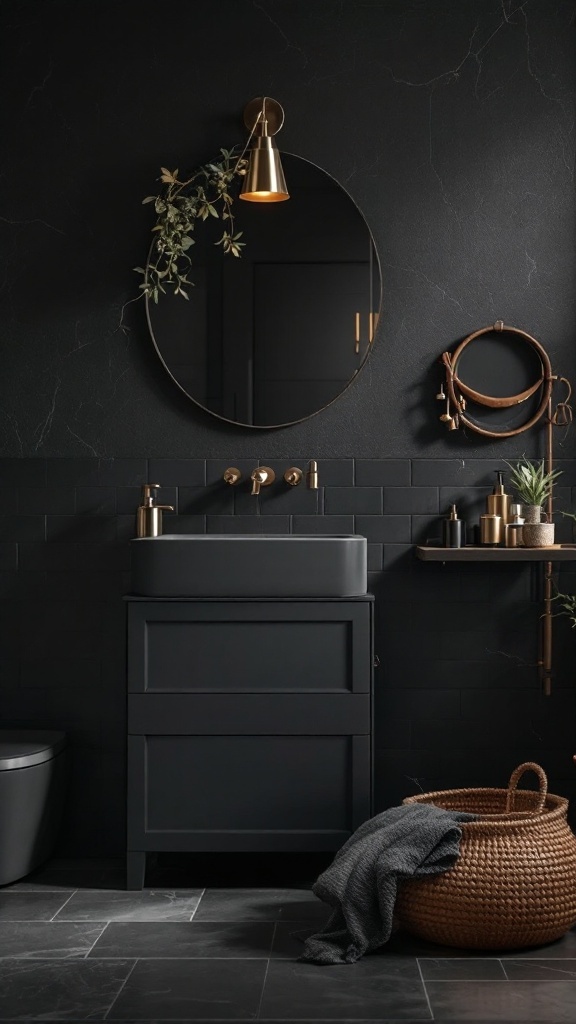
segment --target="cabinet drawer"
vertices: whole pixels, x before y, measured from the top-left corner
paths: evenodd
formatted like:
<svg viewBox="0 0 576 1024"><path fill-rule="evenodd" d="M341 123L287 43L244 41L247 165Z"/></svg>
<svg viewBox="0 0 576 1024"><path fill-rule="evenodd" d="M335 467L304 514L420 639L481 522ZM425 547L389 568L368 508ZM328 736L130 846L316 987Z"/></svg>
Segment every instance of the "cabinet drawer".
<svg viewBox="0 0 576 1024"><path fill-rule="evenodd" d="M133 734L154 734L177 735L188 733L199 735L303 735L370 734L370 696L362 694L325 695L313 694L262 694L130 694L128 701L128 733Z"/></svg>
<svg viewBox="0 0 576 1024"><path fill-rule="evenodd" d="M218 602L213 604L185 602L133 604L129 609L129 691L134 692L201 692L212 691L235 692L368 692L370 688L370 623L371 607L368 603L334 602L289 602Z"/></svg>
<svg viewBox="0 0 576 1024"><path fill-rule="evenodd" d="M370 815L370 743L368 737L335 736L311 737L253 736L151 736L129 737L129 847L139 849L335 849Z"/></svg>

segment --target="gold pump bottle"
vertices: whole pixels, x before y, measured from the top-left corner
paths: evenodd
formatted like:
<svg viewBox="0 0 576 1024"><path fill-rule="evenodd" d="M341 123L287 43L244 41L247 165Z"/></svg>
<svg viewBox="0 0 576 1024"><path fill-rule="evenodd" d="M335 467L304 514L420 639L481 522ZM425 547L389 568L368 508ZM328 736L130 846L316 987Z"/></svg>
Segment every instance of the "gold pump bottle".
<svg viewBox="0 0 576 1024"><path fill-rule="evenodd" d="M487 497L487 510L488 514L500 516L502 527L502 536L500 540L504 540L504 528L510 522L512 517L510 507L512 500L512 496L504 491L503 472L499 470L497 472L497 481L494 486L493 492Z"/></svg>

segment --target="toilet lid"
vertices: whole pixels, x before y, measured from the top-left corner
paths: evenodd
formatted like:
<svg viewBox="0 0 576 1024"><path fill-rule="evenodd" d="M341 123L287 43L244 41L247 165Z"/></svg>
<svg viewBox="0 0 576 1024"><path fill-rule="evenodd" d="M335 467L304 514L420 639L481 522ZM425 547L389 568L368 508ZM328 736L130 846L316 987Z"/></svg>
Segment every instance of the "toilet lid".
<svg viewBox="0 0 576 1024"><path fill-rule="evenodd" d="M53 758L64 748L66 741L65 733L54 731L16 730L4 730L0 731L0 771L24 768L43 763Z"/></svg>

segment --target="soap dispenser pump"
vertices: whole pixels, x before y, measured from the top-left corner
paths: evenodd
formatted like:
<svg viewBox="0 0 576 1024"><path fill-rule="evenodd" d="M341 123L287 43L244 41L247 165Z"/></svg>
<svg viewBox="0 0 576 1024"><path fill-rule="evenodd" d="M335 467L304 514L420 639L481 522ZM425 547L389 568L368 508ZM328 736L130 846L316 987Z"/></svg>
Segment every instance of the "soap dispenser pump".
<svg viewBox="0 0 576 1024"><path fill-rule="evenodd" d="M500 516L502 527L509 523L511 519L510 505L512 500L512 496L504 491L503 472L499 470L496 471L497 479L492 493L487 497L487 510L488 514Z"/></svg>
<svg viewBox="0 0 576 1024"><path fill-rule="evenodd" d="M456 504L451 504L448 517L443 522L443 546L451 548L459 548L465 545L465 523L458 517Z"/></svg>
<svg viewBox="0 0 576 1024"><path fill-rule="evenodd" d="M160 484L143 484L142 491L141 503L137 510L136 525L137 538L152 537L157 537L162 535L162 515L163 511L174 511L173 506L167 505L156 505L154 492L160 488Z"/></svg>

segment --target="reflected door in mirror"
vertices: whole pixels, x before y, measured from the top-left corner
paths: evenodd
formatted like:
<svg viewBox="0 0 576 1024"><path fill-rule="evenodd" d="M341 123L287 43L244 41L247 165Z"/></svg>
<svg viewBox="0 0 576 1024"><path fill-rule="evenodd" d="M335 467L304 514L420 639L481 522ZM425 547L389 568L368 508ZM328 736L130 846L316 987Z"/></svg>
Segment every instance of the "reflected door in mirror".
<svg viewBox="0 0 576 1024"><path fill-rule="evenodd" d="M241 231L246 245L240 259L224 254L217 244L223 224L210 218L198 225L188 276L194 283L188 301L171 294L162 295L158 304L148 303L149 325L156 348L167 370L185 393L205 409L229 421L251 426L270 427L301 421L333 402L354 379L369 355L380 306L381 284L378 263L369 229L351 197L326 172L304 160L283 153L285 172L290 178L290 201L278 204L235 203L235 231Z"/></svg>

